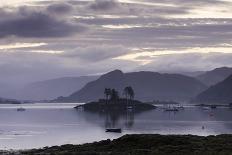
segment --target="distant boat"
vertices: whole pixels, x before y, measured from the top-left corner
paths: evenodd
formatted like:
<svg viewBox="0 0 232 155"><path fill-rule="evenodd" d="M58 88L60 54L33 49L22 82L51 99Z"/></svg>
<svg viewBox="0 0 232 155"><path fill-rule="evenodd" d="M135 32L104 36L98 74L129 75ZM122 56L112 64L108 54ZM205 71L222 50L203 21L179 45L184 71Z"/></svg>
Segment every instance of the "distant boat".
<svg viewBox="0 0 232 155"><path fill-rule="evenodd" d="M18 108L17 107L17 111L25 111L26 109L22 107Z"/></svg>
<svg viewBox="0 0 232 155"><path fill-rule="evenodd" d="M122 129L120 128L109 128L104 131L109 132L121 133L122 131Z"/></svg>
<svg viewBox="0 0 232 155"><path fill-rule="evenodd" d="M127 109L129 111L133 110L133 107L132 106L128 106Z"/></svg>
<svg viewBox="0 0 232 155"><path fill-rule="evenodd" d="M211 107L210 105L211 109L216 109L218 107L215 105L211 105Z"/></svg>
<svg viewBox="0 0 232 155"><path fill-rule="evenodd" d="M202 107L202 110L210 110L212 108L208 107Z"/></svg>
<svg viewBox="0 0 232 155"><path fill-rule="evenodd" d="M212 113L210 113L209 116L212 117L215 115Z"/></svg>
<svg viewBox="0 0 232 155"><path fill-rule="evenodd" d="M167 107L169 108L165 108L164 111L173 112L171 111L175 112L179 111L179 109L175 107Z"/></svg>
<svg viewBox="0 0 232 155"><path fill-rule="evenodd" d="M183 105L179 105L175 108L182 110L184 110L184 106Z"/></svg>

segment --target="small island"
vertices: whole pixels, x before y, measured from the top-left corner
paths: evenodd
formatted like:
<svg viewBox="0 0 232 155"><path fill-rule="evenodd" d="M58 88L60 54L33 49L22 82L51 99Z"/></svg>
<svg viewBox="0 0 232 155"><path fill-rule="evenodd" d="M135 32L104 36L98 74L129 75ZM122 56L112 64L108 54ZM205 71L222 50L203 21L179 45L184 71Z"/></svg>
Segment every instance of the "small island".
<svg viewBox="0 0 232 155"><path fill-rule="evenodd" d="M90 102L83 105L79 105L74 108L78 108L76 109L82 108L85 110L83 111L98 112L117 111L124 112L128 111L128 110L136 112L140 112L148 110L151 110L156 108L157 107L153 105L148 103L144 103L140 101L134 99L135 94L133 88L130 86L127 87L125 87L122 94L123 94L124 98L120 98L119 93L119 92L114 89L109 88L105 88L104 93L105 97L104 99L100 99L97 101Z"/></svg>
<svg viewBox="0 0 232 155"><path fill-rule="evenodd" d="M11 99L0 98L0 104L21 104L21 102L17 100Z"/></svg>

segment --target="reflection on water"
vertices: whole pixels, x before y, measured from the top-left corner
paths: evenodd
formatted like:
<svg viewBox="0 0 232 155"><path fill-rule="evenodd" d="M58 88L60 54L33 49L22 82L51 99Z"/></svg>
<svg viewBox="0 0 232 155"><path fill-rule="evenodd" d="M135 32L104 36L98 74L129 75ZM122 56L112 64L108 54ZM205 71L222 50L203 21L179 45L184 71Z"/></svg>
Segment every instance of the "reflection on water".
<svg viewBox="0 0 232 155"><path fill-rule="evenodd" d="M91 114L91 113L96 115L98 116L100 120L104 121L104 127L107 128L120 128L125 126L127 128L132 128L134 123L134 115L141 113L142 113L142 111L138 111L137 109L136 113L133 109L126 110L128 111L124 110L114 109L115 110L109 109L105 109L101 111L84 111L84 116ZM95 120L94 118L87 119L87 121L91 122L96 120L97 119L95 115Z"/></svg>
<svg viewBox="0 0 232 155"><path fill-rule="evenodd" d="M31 148L55 145L60 145L68 143L73 144L77 144L96 141L104 139L121 137L124 134L138 133L171 134L187 134L206 135L228 133L232 133L232 110L227 108L220 108L212 110L204 110L198 107L186 107L185 109L175 113L173 112L166 112L161 108L145 112L137 113L133 111L121 112L123 111L105 111L97 113L92 113L74 109L73 107L78 104L49 104L51 105L37 104L35 105L30 104L23 106L27 111L18 112L16 109L20 106L16 105L0 105L0 149L16 149ZM123 133L106 133L104 128L122 128Z"/></svg>
<svg viewBox="0 0 232 155"><path fill-rule="evenodd" d="M125 127L128 128L132 128L132 127L134 123L134 116L135 114L133 110L131 110L126 112L114 111L112 112L108 111L105 113L103 113L99 116L105 120L105 128L117 128L121 126L118 126L118 123L121 118L123 122L124 120Z"/></svg>

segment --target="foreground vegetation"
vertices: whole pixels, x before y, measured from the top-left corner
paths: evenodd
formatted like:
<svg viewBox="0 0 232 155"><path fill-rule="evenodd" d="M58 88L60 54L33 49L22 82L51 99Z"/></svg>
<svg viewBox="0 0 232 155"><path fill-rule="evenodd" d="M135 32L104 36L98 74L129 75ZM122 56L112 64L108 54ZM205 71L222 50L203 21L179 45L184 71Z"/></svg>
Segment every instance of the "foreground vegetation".
<svg viewBox="0 0 232 155"><path fill-rule="evenodd" d="M114 140L105 140L103 141L80 145L66 145L60 146L48 147L41 149L36 149L14 153L11 154L34 155L75 155L136 155L187 155L185 154L192 155L232 155L232 135L223 135L203 137L199 136L185 135L126 135Z"/></svg>

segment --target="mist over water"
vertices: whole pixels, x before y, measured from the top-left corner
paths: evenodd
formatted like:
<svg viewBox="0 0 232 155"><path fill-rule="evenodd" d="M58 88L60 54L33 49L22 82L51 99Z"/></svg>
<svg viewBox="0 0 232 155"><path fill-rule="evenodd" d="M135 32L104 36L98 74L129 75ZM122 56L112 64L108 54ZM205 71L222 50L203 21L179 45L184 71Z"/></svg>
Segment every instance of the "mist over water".
<svg viewBox="0 0 232 155"><path fill-rule="evenodd" d="M79 144L96 141L109 138L112 139L117 138L125 134L139 133L158 134L185 134L204 135L202 136L230 133L232 132L232 116L231 109L227 108L220 108L209 110L204 110L198 107L189 106L178 112L164 112L161 107L154 110L135 114L135 113L129 111L125 114L117 113L103 114L86 112L81 110L77 110L72 108L78 104L45 104L41 103L39 104L27 104L22 106L27 110L20 112L16 110L21 106L19 105L0 105L0 149L23 149L36 148L48 146L67 144ZM118 127L122 128L122 133L106 133L104 129L110 127Z"/></svg>

